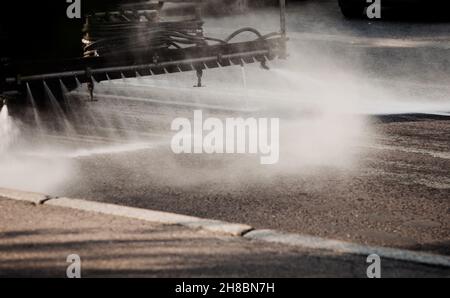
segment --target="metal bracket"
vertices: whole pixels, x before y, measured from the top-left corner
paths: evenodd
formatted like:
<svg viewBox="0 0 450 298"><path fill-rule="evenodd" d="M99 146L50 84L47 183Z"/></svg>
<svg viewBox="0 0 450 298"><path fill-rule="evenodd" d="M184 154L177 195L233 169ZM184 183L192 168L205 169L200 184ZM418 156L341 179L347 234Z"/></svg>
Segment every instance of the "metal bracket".
<svg viewBox="0 0 450 298"><path fill-rule="evenodd" d="M204 87L202 83L203 73L203 69L199 68L197 68L196 73L198 81L197 80L197 85L194 85L194 87L199 88Z"/></svg>

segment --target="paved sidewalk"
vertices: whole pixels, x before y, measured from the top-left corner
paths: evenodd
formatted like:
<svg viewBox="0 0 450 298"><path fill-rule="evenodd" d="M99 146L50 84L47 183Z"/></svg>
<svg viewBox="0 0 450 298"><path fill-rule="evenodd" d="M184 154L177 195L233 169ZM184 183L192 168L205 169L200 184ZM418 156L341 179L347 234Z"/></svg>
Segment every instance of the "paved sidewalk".
<svg viewBox="0 0 450 298"><path fill-rule="evenodd" d="M365 277L367 265L363 256L339 255L330 252L314 251L255 241L176 226L160 225L142 221L45 205L37 206L27 202L12 201L0 198L0 277L65 277L67 255L78 254L82 262L82 277L256 277ZM450 277L450 269L386 260L382 260L382 273L383 277L433 276Z"/></svg>

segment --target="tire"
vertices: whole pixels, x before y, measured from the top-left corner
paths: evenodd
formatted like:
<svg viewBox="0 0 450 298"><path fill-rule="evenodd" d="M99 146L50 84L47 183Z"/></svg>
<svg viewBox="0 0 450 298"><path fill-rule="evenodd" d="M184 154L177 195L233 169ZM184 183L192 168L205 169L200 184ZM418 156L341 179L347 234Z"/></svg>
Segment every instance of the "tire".
<svg viewBox="0 0 450 298"><path fill-rule="evenodd" d="M341 0L339 0L339 4L341 11L344 16L345 17L349 19L360 18L362 17L365 9L364 6L358 3L355 3L355 1Z"/></svg>

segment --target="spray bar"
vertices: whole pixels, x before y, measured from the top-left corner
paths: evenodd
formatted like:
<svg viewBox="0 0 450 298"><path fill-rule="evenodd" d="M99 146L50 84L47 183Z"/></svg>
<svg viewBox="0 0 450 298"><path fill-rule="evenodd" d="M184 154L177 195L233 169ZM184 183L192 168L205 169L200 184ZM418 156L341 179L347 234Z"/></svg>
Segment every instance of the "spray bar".
<svg viewBox="0 0 450 298"><path fill-rule="evenodd" d="M257 56L266 57L270 54L270 50L262 50L245 53L233 54L226 55L184 60L167 62L146 64L130 66L114 67L73 71L49 74L20 77L18 82L26 82L40 80L56 79L70 77L82 76L84 75L88 77L95 74L102 74L110 72L138 71L143 69L160 68L165 68L173 66L201 64L211 62L221 62L221 60L228 60L238 58L253 57Z"/></svg>

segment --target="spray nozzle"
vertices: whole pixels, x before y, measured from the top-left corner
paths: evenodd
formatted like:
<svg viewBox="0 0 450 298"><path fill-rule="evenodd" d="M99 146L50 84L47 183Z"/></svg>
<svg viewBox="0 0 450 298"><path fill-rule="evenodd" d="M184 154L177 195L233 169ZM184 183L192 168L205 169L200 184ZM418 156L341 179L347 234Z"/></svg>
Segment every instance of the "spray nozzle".
<svg viewBox="0 0 450 298"><path fill-rule="evenodd" d="M0 97L0 110L4 107L2 106L6 106L7 103L6 98Z"/></svg>

